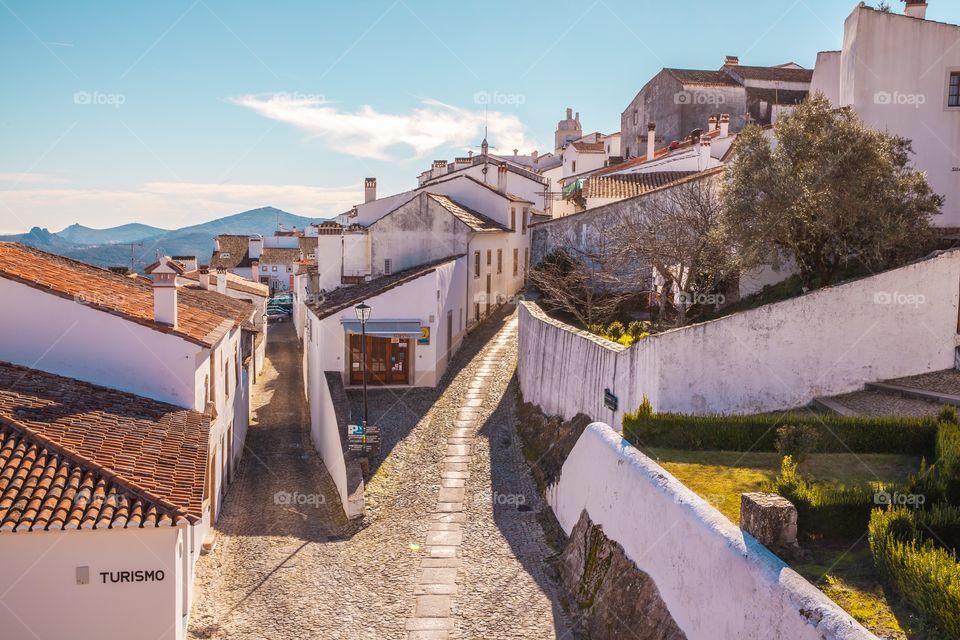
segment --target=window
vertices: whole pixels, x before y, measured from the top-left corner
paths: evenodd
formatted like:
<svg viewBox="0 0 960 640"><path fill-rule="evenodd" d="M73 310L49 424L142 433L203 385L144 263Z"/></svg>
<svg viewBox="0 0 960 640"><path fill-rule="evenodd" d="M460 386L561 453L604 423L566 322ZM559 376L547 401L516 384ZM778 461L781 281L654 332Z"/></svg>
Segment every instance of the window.
<svg viewBox="0 0 960 640"><path fill-rule="evenodd" d="M487 266L491 266L492 264L492 250L488 249L486 253L486 262Z"/></svg>
<svg viewBox="0 0 960 640"><path fill-rule="evenodd" d="M574 173L576 173L576 160L572 161L572 166L571 171Z"/></svg>
<svg viewBox="0 0 960 640"><path fill-rule="evenodd" d="M522 226L522 234L526 234L528 225L528 213L529 209L525 206L522 210L522 218L521 222Z"/></svg>
<svg viewBox="0 0 960 640"><path fill-rule="evenodd" d="M230 393L230 370L229 361L225 359L224 364L224 375L225 393L225 397L229 399Z"/></svg>
<svg viewBox="0 0 960 640"><path fill-rule="evenodd" d="M511 207L511 211L510 226L511 230L516 231L516 209L515 207Z"/></svg>
<svg viewBox="0 0 960 640"><path fill-rule="evenodd" d="M480 251L475 251L474 256L474 278L480 278L480 271L481 267L480 262L481 258L480 257Z"/></svg>
<svg viewBox="0 0 960 640"><path fill-rule="evenodd" d="M216 382L215 371L216 373L215 355L213 351L211 351L209 362L210 375L209 378L209 395L208 400L212 403L216 402Z"/></svg>
<svg viewBox="0 0 960 640"><path fill-rule="evenodd" d="M475 322L479 322L480 318L480 303L476 303L474 304L475 318Z"/></svg>
<svg viewBox="0 0 960 640"><path fill-rule="evenodd" d="M268 267L266 266L261 266L261 271L264 272L268 271Z"/></svg>
<svg viewBox="0 0 960 640"><path fill-rule="evenodd" d="M223 252L220 254L222 258L230 258L231 256L232 255L228 252Z"/></svg>
<svg viewBox="0 0 960 640"><path fill-rule="evenodd" d="M518 273L519 253L519 248L513 248L513 268L512 275L517 277Z"/></svg>
<svg viewBox="0 0 960 640"><path fill-rule="evenodd" d="M392 274L392 260L390 259L384 259L384 275L388 275Z"/></svg>
<svg viewBox="0 0 960 640"><path fill-rule="evenodd" d="M287 268L287 272L292 272L293 270L292 266L288 266Z"/></svg>
<svg viewBox="0 0 960 640"><path fill-rule="evenodd" d="M502 249L498 249L497 252L497 273L500 274L502 273Z"/></svg>
<svg viewBox="0 0 960 640"><path fill-rule="evenodd" d="M948 107L960 107L960 72L951 72L949 78L948 101Z"/></svg>
<svg viewBox="0 0 960 640"><path fill-rule="evenodd" d="M525 248L524 253L524 277L528 277L527 276L529 269L529 248Z"/></svg>
<svg viewBox="0 0 960 640"><path fill-rule="evenodd" d="M275 272L277 271L277 267L276 266L272 266L272 271Z"/></svg>
<svg viewBox="0 0 960 640"><path fill-rule="evenodd" d="M633 114L633 124L636 125L639 123L639 114L637 109L634 109Z"/></svg>

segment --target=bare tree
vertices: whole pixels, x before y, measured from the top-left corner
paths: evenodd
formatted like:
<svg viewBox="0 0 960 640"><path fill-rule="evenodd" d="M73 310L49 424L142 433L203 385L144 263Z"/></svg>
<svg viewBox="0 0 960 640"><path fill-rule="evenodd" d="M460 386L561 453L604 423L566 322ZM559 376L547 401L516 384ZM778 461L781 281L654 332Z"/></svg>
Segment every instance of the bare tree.
<svg viewBox="0 0 960 640"><path fill-rule="evenodd" d="M637 294L635 287L625 286L623 266L620 261L621 254L611 228L605 225L600 227L586 227L583 232L587 236L582 238L579 244L568 243L555 249L543 258L531 272L531 280L544 296L543 304L548 308L565 312L575 317L584 327L609 321L623 302Z"/></svg>
<svg viewBox="0 0 960 640"><path fill-rule="evenodd" d="M745 266L733 250L724 220L720 188L721 170L689 179L642 199L638 210L621 215L615 224L614 236L618 238L617 248L623 261L630 260L649 267L661 283L661 315L670 303L676 310L679 324L686 324L689 310L696 305L714 305L724 302L719 290L729 279L738 275Z"/></svg>

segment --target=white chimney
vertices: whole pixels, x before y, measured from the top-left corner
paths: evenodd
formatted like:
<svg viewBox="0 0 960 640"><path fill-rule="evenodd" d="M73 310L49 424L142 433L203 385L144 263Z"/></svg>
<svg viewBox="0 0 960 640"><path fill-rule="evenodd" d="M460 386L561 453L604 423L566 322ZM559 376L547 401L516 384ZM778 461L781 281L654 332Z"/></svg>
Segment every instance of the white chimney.
<svg viewBox="0 0 960 640"><path fill-rule="evenodd" d="M724 66L735 66L739 65L739 60L738 56L731 55L727 55L724 62Z"/></svg>
<svg viewBox="0 0 960 640"><path fill-rule="evenodd" d="M506 193L507 187L507 174L508 170L506 164L502 164L498 166L497 181L497 190L501 193Z"/></svg>
<svg viewBox="0 0 960 640"><path fill-rule="evenodd" d="M366 177L364 183L364 202L367 203L376 200L377 182L375 177Z"/></svg>
<svg viewBox="0 0 960 640"><path fill-rule="evenodd" d="M154 318L155 322L176 327L178 318L178 297L177 276L184 273L180 266L168 256L163 256L145 271L153 276L152 288L154 307Z"/></svg>
<svg viewBox="0 0 960 640"><path fill-rule="evenodd" d="M533 160L537 160L538 156L538 152L536 149L531 152L531 157Z"/></svg>
<svg viewBox="0 0 960 640"><path fill-rule="evenodd" d="M708 119L707 132L711 132L718 128L718 115L711 115Z"/></svg>
<svg viewBox="0 0 960 640"><path fill-rule="evenodd" d="M249 237L248 247L249 259L259 259L262 253L263 245L263 237L258 235Z"/></svg>
<svg viewBox="0 0 960 640"><path fill-rule="evenodd" d="M907 16L923 20L925 16L928 5L924 0L905 0L906 4L904 12Z"/></svg>
<svg viewBox="0 0 960 640"><path fill-rule="evenodd" d="M711 161L711 138L703 134L700 139L699 145L700 157L700 167L702 171L708 168Z"/></svg>
<svg viewBox="0 0 960 640"><path fill-rule="evenodd" d="M210 281L210 277L209 270L205 268L198 269L199 283L201 288L207 290L211 289Z"/></svg>
<svg viewBox="0 0 960 640"><path fill-rule="evenodd" d="M218 293L225 294L227 293L227 275L226 270L221 268L216 270L216 290Z"/></svg>
<svg viewBox="0 0 960 640"><path fill-rule="evenodd" d="M431 178L436 178L441 176L447 173L446 164L447 166L447 160L434 160L432 164L432 171Z"/></svg>
<svg viewBox="0 0 960 640"><path fill-rule="evenodd" d="M647 142L646 160L650 160L654 157L656 145L656 127L655 122L651 122L646 126L648 127Z"/></svg>
<svg viewBox="0 0 960 640"><path fill-rule="evenodd" d="M726 138L729 134L729 123L730 119L729 114L725 113L720 115L719 123L719 127L720 131L719 136Z"/></svg>

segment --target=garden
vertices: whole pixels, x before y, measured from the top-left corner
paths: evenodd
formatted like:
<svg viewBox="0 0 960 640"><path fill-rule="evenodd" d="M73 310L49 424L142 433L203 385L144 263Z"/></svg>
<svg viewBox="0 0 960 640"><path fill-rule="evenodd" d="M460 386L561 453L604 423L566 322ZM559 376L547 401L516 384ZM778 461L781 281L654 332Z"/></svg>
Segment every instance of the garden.
<svg viewBox="0 0 960 640"><path fill-rule="evenodd" d="M653 412L647 400L637 411L624 417L623 436L739 525L740 493L758 491L777 493L789 499L798 510L799 543L805 552L786 561L880 638L931 640L960 637L960 566L957 555L960 544L960 430L955 409L946 406L936 418L869 418L802 412L779 415L731 416L694 416Z"/></svg>

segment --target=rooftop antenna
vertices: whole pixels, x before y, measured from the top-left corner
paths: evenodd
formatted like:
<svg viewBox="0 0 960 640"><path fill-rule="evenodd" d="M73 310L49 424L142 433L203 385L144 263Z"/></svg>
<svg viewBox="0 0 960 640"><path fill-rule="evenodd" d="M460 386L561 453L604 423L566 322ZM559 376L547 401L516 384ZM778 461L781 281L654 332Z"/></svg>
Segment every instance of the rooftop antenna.
<svg viewBox="0 0 960 640"><path fill-rule="evenodd" d="M488 115L487 111L488 107L486 104L484 107L484 136L482 141L479 147L483 156L487 155L489 149L497 149L489 145L487 140L488 132L488 126L487 121ZM479 148L474 146L470 148Z"/></svg>
<svg viewBox="0 0 960 640"><path fill-rule="evenodd" d="M142 247L144 243L141 242L137 243L122 243L130 248L130 263L129 267L131 274L135 271L134 267L135 257L135 247ZM158 252L158 260L159 258L159 250Z"/></svg>

